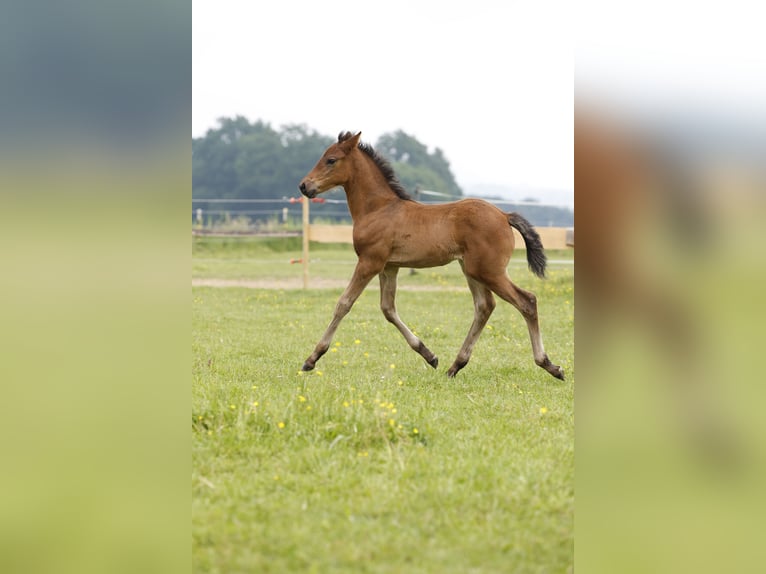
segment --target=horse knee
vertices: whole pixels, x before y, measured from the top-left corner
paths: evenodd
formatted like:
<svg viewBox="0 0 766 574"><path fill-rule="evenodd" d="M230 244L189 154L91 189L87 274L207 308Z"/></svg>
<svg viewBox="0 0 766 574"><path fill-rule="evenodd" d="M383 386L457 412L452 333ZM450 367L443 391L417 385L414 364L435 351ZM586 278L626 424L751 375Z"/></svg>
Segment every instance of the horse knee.
<svg viewBox="0 0 766 574"><path fill-rule="evenodd" d="M339 301L336 305L334 315L338 320L346 316L350 310L352 306L349 302L345 301Z"/></svg>
<svg viewBox="0 0 766 574"><path fill-rule="evenodd" d="M487 297L477 302L476 307L476 311L480 314L487 317L492 314L496 306L495 299L491 297Z"/></svg>
<svg viewBox="0 0 766 574"><path fill-rule="evenodd" d="M390 322L394 323L397 315L396 311L395 306L388 304L381 304L381 310L385 318Z"/></svg>
<svg viewBox="0 0 766 574"><path fill-rule="evenodd" d="M477 317L481 317L488 318L494 310L496 306L496 302L490 290L483 287L477 287L469 281L470 288L471 286L475 312Z"/></svg>

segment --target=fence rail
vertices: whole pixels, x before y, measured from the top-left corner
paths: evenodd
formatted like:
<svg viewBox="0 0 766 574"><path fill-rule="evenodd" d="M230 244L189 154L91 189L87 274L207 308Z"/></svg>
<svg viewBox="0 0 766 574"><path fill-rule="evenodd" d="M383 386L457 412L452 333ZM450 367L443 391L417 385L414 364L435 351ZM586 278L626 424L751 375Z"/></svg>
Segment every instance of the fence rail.
<svg viewBox="0 0 766 574"><path fill-rule="evenodd" d="M285 197L279 198L237 199L211 198L192 198L192 222L197 228L226 227L239 230L250 229L257 231L267 225L278 225L300 228L302 197ZM570 207L562 204L493 199L482 198L501 208L520 212L537 227L572 227L574 223L574 216ZM311 214L312 222L333 223L350 223L350 216L347 209L345 199L319 197L311 200L312 206ZM444 200L427 199L431 195L444 195L422 189L417 196L423 204L441 204ZM452 200L457 199L450 197L446 199Z"/></svg>
<svg viewBox="0 0 766 574"><path fill-rule="evenodd" d="M329 243L352 243L353 225L310 223L310 207L312 203L318 204L331 203L346 203L345 200L340 200L321 198L315 198L310 201L306 198L301 198L282 199L285 204L301 204L301 232L295 234L302 236L302 257L299 261L302 265L303 287L308 289L309 281L309 247L310 241ZM574 236L573 223L569 226L541 226L533 221L536 226L543 245L547 249L565 249L569 247L574 247ZM221 199L213 200L193 199L192 202L231 203L263 203L267 202L278 203L279 200L263 200L259 199L243 200L227 200ZM200 234L212 235L216 232L211 229L204 229L202 225L203 217L203 211L201 207L192 212L197 222L197 229L192 231ZM526 249L525 244L520 234L513 228L517 249ZM239 235L254 234L246 230L229 230L228 235L239 234ZM288 206L282 206L283 222L288 222ZM520 205L518 202L491 202L498 205ZM250 212L253 210L241 210L240 213ZM536 206L543 205L536 203L530 203ZM427 203L444 203L442 202L423 202ZM268 235L274 235L273 231Z"/></svg>

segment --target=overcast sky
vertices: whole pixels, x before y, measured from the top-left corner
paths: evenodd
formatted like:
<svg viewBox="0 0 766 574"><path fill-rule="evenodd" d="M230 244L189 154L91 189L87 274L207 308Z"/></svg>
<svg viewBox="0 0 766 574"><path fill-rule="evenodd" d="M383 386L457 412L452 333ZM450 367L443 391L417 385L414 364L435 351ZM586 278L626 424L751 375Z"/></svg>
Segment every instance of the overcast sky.
<svg viewBox="0 0 766 574"><path fill-rule="evenodd" d="M389 0L382 2L290 0L268 3L235 0L193 1L193 137L202 136L220 116L243 115L252 121L262 119L277 127L287 123L304 123L324 134L334 136L342 130L361 130L365 141L372 143L383 133L401 129L428 146L442 148L460 185L483 183L572 191L573 143L572 139L573 51L566 9L554 19L541 2L516 7L495 1L454 2Z"/></svg>
<svg viewBox="0 0 766 574"><path fill-rule="evenodd" d="M222 116L243 115L252 121L262 119L276 128L288 123L303 123L329 136L345 130L362 130L364 140L373 143L383 133L402 129L426 145L442 148L460 185L491 184L539 191L540 200L570 203L573 183L573 108L576 54L578 98L583 91L601 94L630 107L707 105L762 108L766 92L760 19L730 3L701 8L698 2L662 2L650 0L637 5L608 2L527 2L420 0L388 0L384 2L289 0L265 3L248 0L193 0L193 137L201 136Z"/></svg>

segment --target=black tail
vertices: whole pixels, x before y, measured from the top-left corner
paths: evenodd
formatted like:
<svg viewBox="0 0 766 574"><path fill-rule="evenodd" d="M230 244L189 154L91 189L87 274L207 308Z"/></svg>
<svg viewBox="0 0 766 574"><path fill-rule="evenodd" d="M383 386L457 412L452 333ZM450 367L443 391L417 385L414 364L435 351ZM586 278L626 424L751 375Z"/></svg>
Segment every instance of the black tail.
<svg viewBox="0 0 766 574"><path fill-rule="evenodd" d="M508 218L509 224L519 231L524 240L526 247L528 265L531 271L540 278L545 278L545 273L547 260L540 237L532 225L527 220L517 213L509 213Z"/></svg>

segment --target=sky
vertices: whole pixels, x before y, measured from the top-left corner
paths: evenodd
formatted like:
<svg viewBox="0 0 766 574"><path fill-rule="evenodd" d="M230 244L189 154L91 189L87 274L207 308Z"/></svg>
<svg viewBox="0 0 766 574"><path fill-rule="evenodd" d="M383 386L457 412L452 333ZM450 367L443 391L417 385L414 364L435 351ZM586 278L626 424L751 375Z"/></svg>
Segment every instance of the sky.
<svg viewBox="0 0 766 574"><path fill-rule="evenodd" d="M323 134L335 137L340 131L362 131L363 140L373 144L381 134L401 129L430 148L442 148L459 185L489 184L549 192L540 200L571 203L573 172L573 49L566 10L553 19L546 3L503 3L494 1L450 2L389 0L382 2L291 0L269 3L233 0L193 1L193 137L202 136L222 116L243 115L251 121L262 119L276 128L289 123L303 123Z"/></svg>
<svg viewBox="0 0 766 574"><path fill-rule="evenodd" d="M384 2L293 0L266 3L243 0L193 0L193 137L202 136L222 116L243 115L251 121L262 120L275 127L300 122L328 136L343 131L362 131L363 140L373 144L381 134L401 129L432 149L441 147L460 186L469 190L480 184L506 190L506 197L534 196L544 202L573 205L573 100L588 99L635 114L691 114L697 118L738 113L746 123L763 120L766 97L766 64L759 18L744 1L732 0L725 5L693 1L647 0L639 4L592 1L508 1L388 0Z"/></svg>

